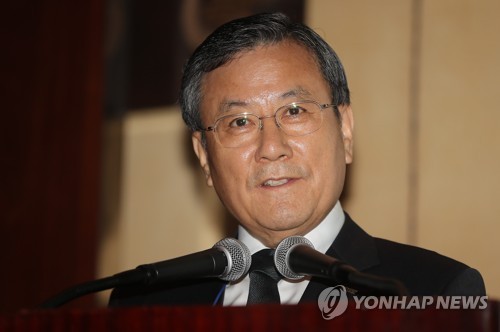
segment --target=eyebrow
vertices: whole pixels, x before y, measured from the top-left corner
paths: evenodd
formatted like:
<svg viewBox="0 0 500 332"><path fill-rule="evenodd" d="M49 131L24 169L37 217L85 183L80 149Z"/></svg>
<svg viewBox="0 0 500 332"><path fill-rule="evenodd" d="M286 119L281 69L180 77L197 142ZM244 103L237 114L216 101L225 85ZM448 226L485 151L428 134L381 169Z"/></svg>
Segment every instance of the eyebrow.
<svg viewBox="0 0 500 332"><path fill-rule="evenodd" d="M284 93L281 95L281 99L285 99L291 97L298 97L302 98L309 97L312 95L309 91L299 86L299 87L296 88L288 91Z"/></svg>
<svg viewBox="0 0 500 332"><path fill-rule="evenodd" d="M249 103L244 101L236 100L223 100L220 104L219 106L218 113L221 114L227 113L231 108L236 107L244 107L249 105Z"/></svg>
<svg viewBox="0 0 500 332"><path fill-rule="evenodd" d="M249 105L249 102L241 100L236 100L224 99L219 105L218 114L223 114L228 112L231 108L236 107L245 107ZM312 95L309 91L299 86L295 88L285 92L278 97L283 100L292 97L298 97L302 99L308 98Z"/></svg>

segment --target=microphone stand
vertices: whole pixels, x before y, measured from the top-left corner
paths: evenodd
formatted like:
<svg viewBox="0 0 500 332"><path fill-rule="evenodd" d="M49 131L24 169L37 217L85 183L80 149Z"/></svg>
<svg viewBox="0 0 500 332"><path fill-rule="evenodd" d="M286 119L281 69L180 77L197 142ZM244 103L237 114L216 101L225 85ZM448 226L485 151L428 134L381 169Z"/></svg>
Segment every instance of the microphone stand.
<svg viewBox="0 0 500 332"><path fill-rule="evenodd" d="M218 249L208 249L203 251L172 259L165 261L154 263L141 265L134 269L125 271L112 276L80 284L70 288L49 299L41 304L40 308L55 308L75 298L95 292L132 284L141 284L150 285L159 282L167 282L185 278L191 279L197 277L220 276L225 270L228 264L228 260L225 253Z"/></svg>
<svg viewBox="0 0 500 332"><path fill-rule="evenodd" d="M328 279L365 292L372 295L383 296L405 296L410 294L405 286L399 280L381 277L374 275L360 272L351 266L319 252L307 245L299 245L293 249L294 255L290 259L290 263L293 264L293 270L297 273L303 273L322 278ZM315 260L311 260L310 257L315 257ZM316 262L322 262L322 264L316 264Z"/></svg>
<svg viewBox="0 0 500 332"><path fill-rule="evenodd" d="M42 303L39 308L43 309L56 308L74 299L92 293L114 288L120 286L138 283L145 283L150 277L151 270L146 269L142 269L139 267L134 270L130 270L116 274L112 276L82 283L67 289L52 297Z"/></svg>

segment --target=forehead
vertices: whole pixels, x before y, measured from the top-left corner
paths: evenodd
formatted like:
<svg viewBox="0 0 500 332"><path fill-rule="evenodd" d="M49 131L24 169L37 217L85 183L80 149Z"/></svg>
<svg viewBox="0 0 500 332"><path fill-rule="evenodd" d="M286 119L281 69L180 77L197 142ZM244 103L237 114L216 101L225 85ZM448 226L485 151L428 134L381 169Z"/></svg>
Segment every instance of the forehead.
<svg viewBox="0 0 500 332"><path fill-rule="evenodd" d="M206 113L222 112L221 107L229 103L256 105L260 104L264 106L280 102L291 101L295 99L312 99L324 102L329 102L330 95L328 85L320 71L313 55L305 48L295 43L285 42L274 45L264 45L238 54L228 63L206 74L202 82L202 97L201 104L202 118Z"/></svg>

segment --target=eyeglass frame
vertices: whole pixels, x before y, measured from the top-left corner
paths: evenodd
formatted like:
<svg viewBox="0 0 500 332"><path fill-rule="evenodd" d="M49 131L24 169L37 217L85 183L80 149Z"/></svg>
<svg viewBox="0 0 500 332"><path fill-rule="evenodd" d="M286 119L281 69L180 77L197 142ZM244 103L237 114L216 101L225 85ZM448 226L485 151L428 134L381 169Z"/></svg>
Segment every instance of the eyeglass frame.
<svg viewBox="0 0 500 332"><path fill-rule="evenodd" d="M322 104L316 101L312 100L302 100L289 103L279 107L272 115L260 116L250 112L245 112L233 114L224 115L216 119L212 125L205 128L201 127L196 128L198 131L207 132L214 132L218 143L224 146L220 141L219 135L216 130L218 124L222 119L230 117L239 116L246 116L250 115L256 117L259 121L258 130L262 130L264 126L263 125L263 120L269 118L273 118L276 125L282 132L289 136L296 137L305 136L313 133L321 128L322 122L320 126L315 130L311 132L301 135L291 135L286 132L282 127L280 122L276 116L278 112L282 109L295 104L310 103L314 103L319 107L319 111L322 112L324 109L332 107L337 115L339 114L338 105L334 104Z"/></svg>

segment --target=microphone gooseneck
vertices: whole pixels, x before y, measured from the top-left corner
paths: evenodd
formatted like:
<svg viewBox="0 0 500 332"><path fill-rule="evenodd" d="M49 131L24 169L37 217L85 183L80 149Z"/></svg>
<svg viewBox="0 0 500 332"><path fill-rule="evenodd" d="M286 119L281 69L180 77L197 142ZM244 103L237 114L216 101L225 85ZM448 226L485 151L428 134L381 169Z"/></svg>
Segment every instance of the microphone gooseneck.
<svg viewBox="0 0 500 332"><path fill-rule="evenodd" d="M315 250L311 242L305 238L300 236L292 236L285 239L277 246L275 256L275 262L277 270L285 277L291 279L299 279L305 276L310 276L322 278L359 290L363 293L367 293L375 295L407 295L408 292L404 285L398 280L360 272L353 267L339 260Z"/></svg>
<svg viewBox="0 0 500 332"><path fill-rule="evenodd" d="M226 281L236 281L247 274L251 264L251 255L249 250L241 241L231 238L227 238L218 242L210 249L168 260L155 263L141 265L134 269L118 273L112 276L83 283L72 287L41 303L40 308L56 308L65 303L84 295L117 287L137 284L148 285L172 282L188 279L194 279L216 277Z"/></svg>

